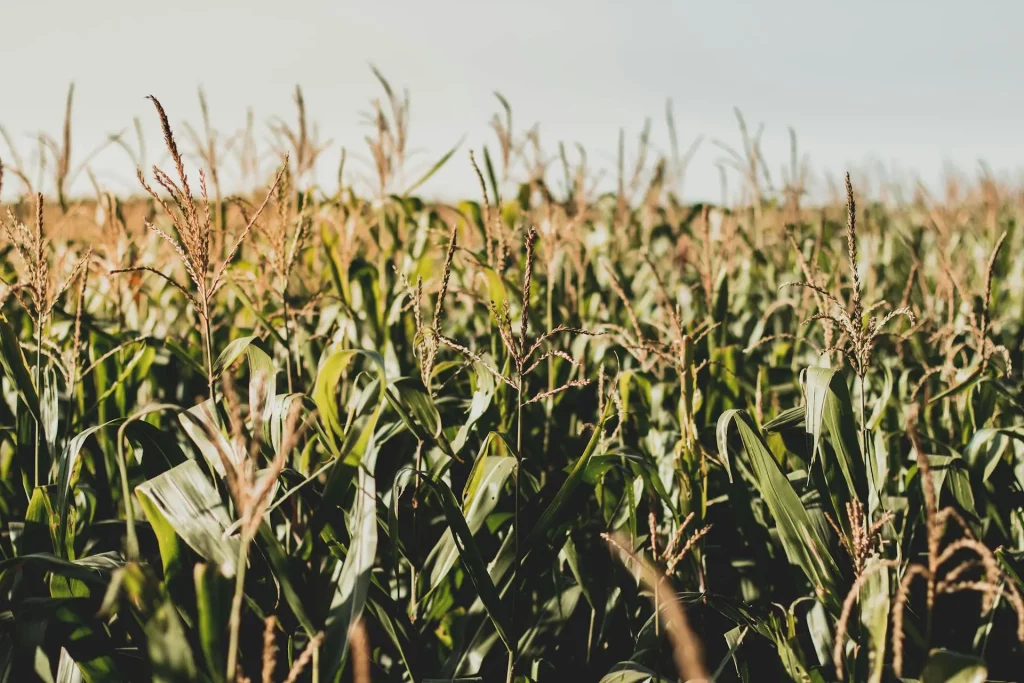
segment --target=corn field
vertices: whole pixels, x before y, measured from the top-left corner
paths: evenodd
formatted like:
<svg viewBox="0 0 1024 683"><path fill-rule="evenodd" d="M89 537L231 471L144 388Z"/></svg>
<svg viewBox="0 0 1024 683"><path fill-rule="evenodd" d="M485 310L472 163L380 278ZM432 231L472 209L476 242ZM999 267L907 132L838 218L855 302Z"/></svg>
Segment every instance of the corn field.
<svg viewBox="0 0 1024 683"><path fill-rule="evenodd" d="M156 99L139 129L161 132L165 149L148 151L125 135L113 140L138 166L137 193L107 191L71 151L73 91L61 135L41 135L43 184L5 133L0 278L0 681L402 682L483 681L1019 681L1024 671L1024 386L1019 379L1024 335L1024 192L987 174L950 184L941 197L924 189L874 202L848 174L829 201L811 202L808 172L795 147L780 176L740 117L740 145L717 150L738 198L727 205L685 204L679 198L694 145L683 151L671 116L668 152L623 136L608 192L582 152L542 144L538 130L513 128L511 105L499 96L488 148L452 150L422 172L409 171L409 98L378 74L383 95L373 104L359 169L340 146L320 141L297 88L295 119L270 123L269 141L251 120L237 137L220 134L205 120L190 127ZM435 203L418 190L445 164L471 165L480 183L477 197ZM318 182L315 167L338 163L336 187ZM72 194L74 181L89 176L95 193ZM231 191L226 175L243 178L246 192Z"/></svg>

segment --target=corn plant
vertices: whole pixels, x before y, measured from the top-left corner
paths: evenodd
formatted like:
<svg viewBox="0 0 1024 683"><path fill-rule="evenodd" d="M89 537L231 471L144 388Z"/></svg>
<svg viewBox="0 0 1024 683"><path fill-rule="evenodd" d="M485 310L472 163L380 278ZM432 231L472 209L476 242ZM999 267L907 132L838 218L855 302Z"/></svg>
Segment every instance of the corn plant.
<svg viewBox="0 0 1024 683"><path fill-rule="evenodd" d="M459 163L455 147L417 175L408 95L375 70L384 97L370 104L365 159L319 137L299 87L295 124L272 120L266 137L251 113L236 136L217 131L201 93L203 119L189 130L194 155L182 154L163 105L152 99L173 170L142 172L143 145L113 140L139 166L140 196L118 195L94 180L93 196L73 195L92 157L71 157L71 93L60 141L40 133L57 164L53 183L31 183L31 163L7 145L8 201L0 211L0 681L412 681L918 681L1016 680L1024 664L1024 480L1024 390L1015 371L1021 366L1024 194L987 174L936 199L921 190L911 201L873 202L849 177L836 202L815 203L811 173L794 143L780 176L741 115L738 143L721 142L724 195L720 205L683 203L679 190L700 138L682 153L670 104L666 114L671 150L661 154L650 121L632 138L623 130L610 170L580 149L543 145L538 127L520 129L508 98L490 122L498 147L468 155L480 192L460 202L433 201L423 185L444 164ZM318 164L340 158L336 189L318 187ZM234 174L253 185L229 195Z"/></svg>

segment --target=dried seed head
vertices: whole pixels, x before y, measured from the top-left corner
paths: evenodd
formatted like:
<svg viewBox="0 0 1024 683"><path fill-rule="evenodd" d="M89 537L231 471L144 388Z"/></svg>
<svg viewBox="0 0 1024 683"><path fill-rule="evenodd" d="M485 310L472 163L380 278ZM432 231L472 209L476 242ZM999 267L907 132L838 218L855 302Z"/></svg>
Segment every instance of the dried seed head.
<svg viewBox="0 0 1024 683"><path fill-rule="evenodd" d="M448 290L454 253L457 247L457 224L452 229L443 267L441 286L436 300L432 325L435 331L439 332L444 314L444 299Z"/></svg>
<svg viewBox="0 0 1024 683"><path fill-rule="evenodd" d="M654 559L658 559L657 535L656 520L654 512L650 511L648 515L649 536L651 554Z"/></svg>
<svg viewBox="0 0 1024 683"><path fill-rule="evenodd" d="M855 324L859 326L862 312L861 295L861 283L858 270L856 222L856 205L849 171L845 176L845 182L847 202L847 229L846 233L847 239L848 255L853 283L852 297L853 307L852 317Z"/></svg>
<svg viewBox="0 0 1024 683"><path fill-rule="evenodd" d="M491 208L487 189L484 177L475 159L474 153L471 149L469 154L471 163L478 180L483 198L483 224L485 236L485 250L488 265L493 268L497 267L494 261L494 238L491 217Z"/></svg>
<svg viewBox="0 0 1024 683"><path fill-rule="evenodd" d="M275 616L271 615L265 619L265 623L262 658L262 668L261 675L262 683L274 683L274 673L276 666L277 655L278 649L276 643L276 630L277 620Z"/></svg>
<svg viewBox="0 0 1024 683"><path fill-rule="evenodd" d="M519 343L520 354L522 354L526 348L526 342L528 333L530 300L530 293L532 281L533 267L534 245L537 238L537 232L532 226L527 233L526 242L526 255L525 272L523 281L521 321L520 344Z"/></svg>

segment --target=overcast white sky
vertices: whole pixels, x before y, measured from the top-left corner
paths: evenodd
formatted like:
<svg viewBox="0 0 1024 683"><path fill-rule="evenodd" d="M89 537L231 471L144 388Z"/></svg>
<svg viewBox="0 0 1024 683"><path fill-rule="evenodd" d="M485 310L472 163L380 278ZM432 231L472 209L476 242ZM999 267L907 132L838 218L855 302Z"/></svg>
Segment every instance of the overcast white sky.
<svg viewBox="0 0 1024 683"><path fill-rule="evenodd" d="M1024 2L862 0L858 2L637 0L365 2L293 0L139 2L135 0L0 0L0 120L27 156L35 131L59 132L67 83L76 82L73 152L79 158L111 133L143 117L153 158L160 134L147 94L159 96L175 124L198 120L197 84L208 90L215 126L229 134L243 125L247 106L252 106L264 140L266 122L276 115L292 116L292 88L299 82L323 137L336 141L319 170L325 181L333 176L341 144L362 155L363 113L379 89L367 65L374 62L394 84L409 87L412 104L411 144L423 166L466 135L463 151L426 187L426 193L449 197L477 192L464 150L493 142L486 122L497 106L491 91L500 90L512 102L517 128L539 121L546 143L583 143L594 162L612 169L619 127L634 141L646 116L654 117L655 142L664 147L664 100L672 97L683 142L697 135L739 144L732 107L739 106L753 126L765 123L764 148L776 179L788 156L787 127L793 126L816 171L877 163L936 181L947 161L973 173L980 158L998 170L1017 173L1024 155L1024 55L1018 45ZM705 143L692 165L686 195L718 198L717 148ZM132 164L124 153L112 148L96 159L93 170L114 190L135 189ZM11 158L1 141L0 157Z"/></svg>

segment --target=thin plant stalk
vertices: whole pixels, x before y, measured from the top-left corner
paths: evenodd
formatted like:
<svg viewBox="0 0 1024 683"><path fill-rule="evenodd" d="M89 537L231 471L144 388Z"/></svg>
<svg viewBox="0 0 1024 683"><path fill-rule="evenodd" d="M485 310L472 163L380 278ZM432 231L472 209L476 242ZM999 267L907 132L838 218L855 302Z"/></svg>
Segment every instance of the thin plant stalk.
<svg viewBox="0 0 1024 683"><path fill-rule="evenodd" d="M211 401L215 401L214 381L215 383L213 364L212 337L212 330L209 313L209 306L203 316L204 324L203 330L204 344L204 353L206 366L208 385L208 393Z"/></svg>
<svg viewBox="0 0 1024 683"><path fill-rule="evenodd" d="M517 436L516 447L518 458L515 471L514 486L513 521L513 538L515 559L513 567L511 587L511 648L508 661L506 683L512 683L515 661L518 655L518 638L515 625L517 596L518 592L517 582L519 566L521 561L519 543L519 507L520 485L520 469L522 465L522 417L523 401L522 396L524 379L520 368L517 385Z"/></svg>
<svg viewBox="0 0 1024 683"><path fill-rule="evenodd" d="M286 346L285 365L288 393L293 393L293 381L291 328L289 318L289 312L287 300L285 296L285 292L287 288L287 281L282 291L282 299L284 323L284 338Z"/></svg>
<svg viewBox="0 0 1024 683"><path fill-rule="evenodd" d="M42 396L42 378L41 357L42 335L42 320L40 316L37 316L36 325L36 355L34 373L37 396ZM33 473L34 479L34 487L39 488L40 456L40 444L42 437L42 426L39 418L35 418L34 463Z"/></svg>
<svg viewBox="0 0 1024 683"><path fill-rule="evenodd" d="M867 446L868 430L866 419L866 393L867 389L866 382L866 376L861 375L860 380L859 404L860 416L861 446L862 457L866 459L868 456Z"/></svg>

